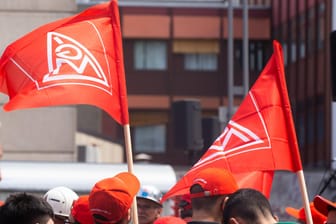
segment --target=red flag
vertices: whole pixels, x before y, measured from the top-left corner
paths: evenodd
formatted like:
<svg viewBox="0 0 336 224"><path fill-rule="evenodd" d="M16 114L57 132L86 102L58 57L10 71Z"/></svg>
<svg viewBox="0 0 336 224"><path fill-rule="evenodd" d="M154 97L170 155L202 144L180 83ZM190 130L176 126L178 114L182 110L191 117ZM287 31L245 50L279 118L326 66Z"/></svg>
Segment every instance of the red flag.
<svg viewBox="0 0 336 224"><path fill-rule="evenodd" d="M191 169L164 197L164 199L168 198L174 195L178 195L180 191L187 190L190 186L194 175L202 169L209 167L216 167L230 170L236 177L238 184L242 187L246 186L239 183L245 174L252 171L262 171L285 170L294 172L302 170L301 162L291 110L287 90L285 78L282 52L280 44L275 41L273 43L274 51L272 56L264 69L235 114L229 122L223 133L217 138L213 144L202 157ZM259 180L255 179L256 182L264 180L261 175ZM261 186L264 184L259 182Z"/></svg>
<svg viewBox="0 0 336 224"><path fill-rule="evenodd" d="M252 172L240 173L234 173L234 177L236 178L239 188L252 188L258 190L264 194L267 198L270 198L271 191L274 174L274 171L250 171Z"/></svg>
<svg viewBox="0 0 336 224"><path fill-rule="evenodd" d="M0 60L0 91L8 95L10 100L3 108L8 111L18 109L69 104L87 104L94 105L106 111L120 124L128 124L129 122L122 45L119 15L117 1L112 1L91 7L79 14L47 24L18 39L7 47Z"/></svg>

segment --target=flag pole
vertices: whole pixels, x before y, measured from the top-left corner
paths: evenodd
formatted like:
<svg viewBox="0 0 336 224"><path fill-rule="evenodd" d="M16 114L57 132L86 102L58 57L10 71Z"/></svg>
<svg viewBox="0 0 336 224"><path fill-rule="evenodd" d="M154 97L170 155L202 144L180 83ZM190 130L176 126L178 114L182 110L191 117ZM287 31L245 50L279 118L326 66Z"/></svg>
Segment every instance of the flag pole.
<svg viewBox="0 0 336 224"><path fill-rule="evenodd" d="M286 83L285 76L283 54L281 46L277 41L273 41L274 51L276 63L278 64L278 72L280 79L279 78L280 87L282 92L282 96L284 96L283 101L284 105L287 105L287 109L284 114L286 118L285 120L287 123L289 133L290 132L289 136L293 136L289 140L291 145L296 149L292 150L294 159L295 159L296 167L299 163L299 169L297 166L297 175L299 182L301 193L302 198L307 221L308 224L313 224L312 218L307 191L306 187L305 180L302 168L300 154L299 155L298 145L296 137L295 128L292 116Z"/></svg>
<svg viewBox="0 0 336 224"><path fill-rule="evenodd" d="M309 200L306 187L305 180L303 172L303 170L299 170L298 172L297 170L297 174L299 182L301 193L303 201L304 208L306 216L306 223L309 224L313 224L311 211L309 203Z"/></svg>
<svg viewBox="0 0 336 224"><path fill-rule="evenodd" d="M129 172L134 174L133 167L133 163L132 148L130 130L130 126L131 125L127 124L123 126L124 131L125 145L126 154L128 169ZM132 207L132 220L134 224L138 224L138 215L137 206L136 197L134 197Z"/></svg>

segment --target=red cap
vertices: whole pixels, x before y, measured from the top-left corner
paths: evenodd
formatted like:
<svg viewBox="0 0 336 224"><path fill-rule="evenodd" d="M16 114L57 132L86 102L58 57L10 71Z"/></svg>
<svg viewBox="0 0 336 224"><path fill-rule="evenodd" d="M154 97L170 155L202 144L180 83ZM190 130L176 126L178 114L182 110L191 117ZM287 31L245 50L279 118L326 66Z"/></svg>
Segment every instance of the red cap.
<svg viewBox="0 0 336 224"><path fill-rule="evenodd" d="M207 168L197 173L193 181L192 185L197 184L198 184L203 188L204 192L190 194L191 198L204 197L209 196L220 195L224 195L234 193L237 189L238 191L238 186L235 179L232 174L232 173L227 170L223 169L215 168Z"/></svg>
<svg viewBox="0 0 336 224"><path fill-rule="evenodd" d="M75 201L74 202L72 206L71 213L72 217L77 221L82 224L94 224L94 221L92 216L90 212L89 205L89 195L82 195Z"/></svg>
<svg viewBox="0 0 336 224"><path fill-rule="evenodd" d="M328 216L328 214L330 207L334 209L336 209L336 203L334 203L320 196L316 196L314 199L314 205L317 210L321 213L326 216Z"/></svg>
<svg viewBox="0 0 336 224"><path fill-rule="evenodd" d="M306 222L306 216L304 208L298 209L297 209L290 207L286 207L286 212L293 217L301 221ZM323 224L326 220L326 216L325 216L318 211L315 208L313 203L310 203L310 207L313 221L314 224Z"/></svg>
<svg viewBox="0 0 336 224"><path fill-rule="evenodd" d="M186 224L186 221L178 217L172 216L162 216L164 217L160 217L155 220L153 224Z"/></svg>
<svg viewBox="0 0 336 224"><path fill-rule="evenodd" d="M89 203L90 211L92 215L98 215L104 217L102 221L96 217L93 218L102 223L115 223L126 217L131 206L134 198L140 187L140 183L136 176L131 173L127 172L122 172L111 178L107 178L100 181L96 183L91 192L89 196Z"/></svg>

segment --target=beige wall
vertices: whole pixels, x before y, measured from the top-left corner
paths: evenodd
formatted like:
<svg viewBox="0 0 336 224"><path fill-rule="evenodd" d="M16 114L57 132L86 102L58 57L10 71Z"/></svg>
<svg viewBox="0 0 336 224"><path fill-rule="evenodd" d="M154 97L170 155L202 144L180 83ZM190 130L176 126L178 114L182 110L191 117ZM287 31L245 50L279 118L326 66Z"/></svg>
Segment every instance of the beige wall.
<svg viewBox="0 0 336 224"><path fill-rule="evenodd" d="M0 94L0 145L4 152L2 159L30 160L70 161L75 160L76 145L75 147L75 135L77 127L77 111L75 107L53 107L34 109L21 110L10 112L3 112L2 105L9 100L5 95ZM2 53L6 46L23 35L44 24L58 19L73 15L77 9L76 0L0 0L0 52Z"/></svg>
<svg viewBox="0 0 336 224"><path fill-rule="evenodd" d="M74 0L5 0L0 0L0 53L4 50L6 46L23 35L44 24L52 21L72 15L77 9L76 1Z"/></svg>
<svg viewBox="0 0 336 224"><path fill-rule="evenodd" d="M3 159L11 159L20 160L24 159L33 160L56 160L71 161L74 159L75 149L76 115L76 107L46 107L44 108L19 110L8 112L0 111L0 144L3 149Z"/></svg>

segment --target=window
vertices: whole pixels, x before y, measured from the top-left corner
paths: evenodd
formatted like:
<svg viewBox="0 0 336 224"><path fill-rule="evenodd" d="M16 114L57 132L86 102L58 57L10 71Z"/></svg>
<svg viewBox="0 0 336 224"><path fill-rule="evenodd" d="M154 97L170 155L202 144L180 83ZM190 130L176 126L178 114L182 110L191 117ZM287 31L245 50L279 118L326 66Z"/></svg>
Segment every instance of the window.
<svg viewBox="0 0 336 224"><path fill-rule="evenodd" d="M233 49L234 55L234 62L233 60L234 65L234 69L235 73L238 72L238 73L242 73L243 61L243 50L242 41L234 41Z"/></svg>
<svg viewBox="0 0 336 224"><path fill-rule="evenodd" d="M317 123L316 121L317 127L317 132L316 130L317 136L317 142L321 144L323 144L323 142L325 138L325 132L326 128L324 124L325 124L325 114L323 106L324 106L322 102L317 106L317 115L316 113L317 119L316 117Z"/></svg>
<svg viewBox="0 0 336 224"><path fill-rule="evenodd" d="M314 52L315 50L315 44L316 38L315 34L316 30L315 31L316 27L315 20L316 19L315 14L315 8L310 8L308 11L308 22L307 26L309 27L307 33L307 53L309 54Z"/></svg>
<svg viewBox="0 0 336 224"><path fill-rule="evenodd" d="M264 66L263 55L263 49L260 47L259 46L257 53L257 64L258 62L257 67L258 71L261 71L262 70Z"/></svg>
<svg viewBox="0 0 336 224"><path fill-rule="evenodd" d="M211 53L192 53L188 54L185 54L184 59L184 66L185 70L190 70L209 71L216 71L218 66L218 63L217 54Z"/></svg>
<svg viewBox="0 0 336 224"><path fill-rule="evenodd" d="M258 71L256 72L262 71L263 68L265 64L264 57L265 52L264 51L264 46L263 42L253 41L255 42L251 41L249 43L249 67L251 71Z"/></svg>
<svg viewBox="0 0 336 224"><path fill-rule="evenodd" d="M296 51L297 53L297 49L296 44L293 40L292 42L291 45L291 62L296 62L297 58Z"/></svg>
<svg viewBox="0 0 336 224"><path fill-rule="evenodd" d="M290 37L290 44L291 49L290 50L290 61L291 63L295 63L297 60L297 28L297 22L294 20L290 22L291 32L289 33Z"/></svg>
<svg viewBox="0 0 336 224"><path fill-rule="evenodd" d="M283 42L282 45L284 60L284 65L287 66L288 64L288 54L287 43L285 42Z"/></svg>
<svg viewBox="0 0 336 224"><path fill-rule="evenodd" d="M325 3L321 2L323 3L319 3L319 11L317 27L318 32L317 33L317 45L320 50L324 48L325 34L325 16Z"/></svg>
<svg viewBox="0 0 336 224"><path fill-rule="evenodd" d="M149 125L147 126L136 126L134 129L135 148L135 152L160 153L161 153L165 152L166 142L166 126L164 125Z"/></svg>
<svg viewBox="0 0 336 224"><path fill-rule="evenodd" d="M300 32L298 33L299 37L299 56L301 59L306 57L306 37L305 32ZM305 26L306 24L305 14L301 14L299 17L300 28L298 29L302 30L306 30Z"/></svg>
<svg viewBox="0 0 336 224"><path fill-rule="evenodd" d="M134 47L134 66L136 70L163 70L167 69L167 47L166 42L162 41L136 41Z"/></svg>
<svg viewBox="0 0 336 224"><path fill-rule="evenodd" d="M295 118L296 116L296 122L295 120L296 128L297 138L299 146L302 147L306 144L306 134L307 126L306 128L307 122L305 122L305 109L304 102L301 101L296 104L297 105L296 108L297 108Z"/></svg>
<svg viewBox="0 0 336 224"><path fill-rule="evenodd" d="M255 44L251 42L250 41L249 48L250 48L249 51L249 60L250 60L249 62L250 70L254 71L256 68L255 50Z"/></svg>

